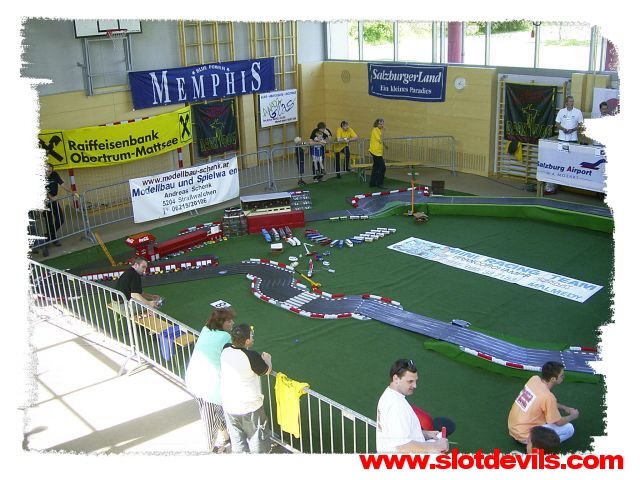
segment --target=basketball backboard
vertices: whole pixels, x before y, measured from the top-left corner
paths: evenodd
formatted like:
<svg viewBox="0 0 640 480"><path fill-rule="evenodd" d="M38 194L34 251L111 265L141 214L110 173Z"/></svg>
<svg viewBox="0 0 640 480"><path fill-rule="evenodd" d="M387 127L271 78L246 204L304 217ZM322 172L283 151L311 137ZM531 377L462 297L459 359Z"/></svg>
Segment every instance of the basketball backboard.
<svg viewBox="0 0 640 480"><path fill-rule="evenodd" d="M106 36L108 31L126 29L128 33L142 33L140 20L108 19L101 19L99 20L74 20L75 34L76 38L99 36Z"/></svg>

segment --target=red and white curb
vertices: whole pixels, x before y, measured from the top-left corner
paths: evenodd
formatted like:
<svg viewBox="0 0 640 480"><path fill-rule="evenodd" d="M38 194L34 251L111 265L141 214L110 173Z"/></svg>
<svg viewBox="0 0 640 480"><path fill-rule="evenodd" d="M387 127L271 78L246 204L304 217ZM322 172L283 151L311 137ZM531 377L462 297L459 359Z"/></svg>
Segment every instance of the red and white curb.
<svg viewBox="0 0 640 480"><path fill-rule="evenodd" d="M291 299L282 302L266 295L261 292L260 287L261 279L248 273L246 276L251 282L251 291L254 296L261 300L305 317L326 319L353 318L363 320L367 320L370 318L365 316L351 312L347 312L336 314L328 314L306 311L290 303ZM332 300L338 300L344 298L345 294L332 294L312 289L310 293L307 286L292 278L292 286L300 290L305 294L312 297L309 301L323 297ZM262 264L288 271L292 273L296 271L288 265L278 262L262 259L251 259L241 263L247 263Z"/></svg>
<svg viewBox="0 0 640 480"><path fill-rule="evenodd" d="M539 372L541 371L541 367L534 366L511 362L500 359L482 352L477 351L463 346L459 346L460 349L466 353L491 362L504 366L516 369Z"/></svg>
<svg viewBox="0 0 640 480"><path fill-rule="evenodd" d="M368 193L356 195L352 198L351 203L354 207L358 207L359 201L364 198L368 198L378 196L384 196L397 193L406 192L413 190L418 191L422 191L424 196L429 196L430 194L427 186L419 186L415 187L403 188L389 191Z"/></svg>

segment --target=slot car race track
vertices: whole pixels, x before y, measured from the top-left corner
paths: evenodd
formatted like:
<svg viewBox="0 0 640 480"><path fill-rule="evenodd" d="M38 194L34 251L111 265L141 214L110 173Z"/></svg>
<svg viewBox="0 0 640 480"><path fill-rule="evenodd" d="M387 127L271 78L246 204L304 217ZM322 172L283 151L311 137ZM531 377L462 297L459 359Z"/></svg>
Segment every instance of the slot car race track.
<svg viewBox="0 0 640 480"><path fill-rule="evenodd" d="M414 204L459 205L520 206L535 207L544 207L568 212L591 215L608 218L613 218L612 212L608 207L604 207L560 201L544 197L490 197L468 196L425 196L422 191L415 191L414 196ZM411 191L406 189L387 192L379 192L363 195L357 195L350 200L354 208L328 212L317 212L306 215L305 219L309 222L324 220L338 216L372 216L380 213L387 209L391 204L403 203L411 206Z"/></svg>
<svg viewBox="0 0 640 480"><path fill-rule="evenodd" d="M230 275L245 275L252 281L251 290L255 296L264 301L298 314L313 318L330 320L348 318L376 321L456 345L466 353L508 367L527 370L539 370L546 361L554 360L564 363L566 370L591 374L595 373L588 363L599 360L597 352L590 348L572 347L563 351L527 348L457 325L404 310L396 301L371 295L334 295L317 290L309 289L295 279L296 271L288 265L267 260L252 259L241 263L183 269L159 275L147 275L142 282L145 287L198 280ZM425 187L418 187L414 193L414 203L419 204L496 205L544 207L597 217L610 221L612 214L609 208L570 203L543 198L463 197L430 197ZM340 216L361 215L374 216L393 206L411 204L411 189L389 191L354 196L351 202L354 208L346 210L308 214L305 219L310 222ZM104 281L107 285L114 286L115 282Z"/></svg>
<svg viewBox="0 0 640 480"><path fill-rule="evenodd" d="M588 362L599 360L596 352L571 349L561 351L527 348L449 323L404 310L395 301L370 295L334 295L316 290L310 290L295 279L295 270L285 264L266 260L253 259L248 262L189 270L183 270L172 273L144 277L144 287L164 284L197 280L220 276L243 274L252 280L252 291L259 299L297 314L325 320L348 318L376 321L456 345L465 352L507 367L536 371L546 362L552 360L562 362L568 371L594 374Z"/></svg>

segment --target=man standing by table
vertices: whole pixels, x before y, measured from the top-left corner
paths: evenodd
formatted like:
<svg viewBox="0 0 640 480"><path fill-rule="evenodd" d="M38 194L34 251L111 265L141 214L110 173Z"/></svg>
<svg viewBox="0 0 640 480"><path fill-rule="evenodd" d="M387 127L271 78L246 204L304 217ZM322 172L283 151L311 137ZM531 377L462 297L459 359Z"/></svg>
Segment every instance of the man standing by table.
<svg viewBox="0 0 640 480"><path fill-rule="evenodd" d="M574 96L567 96L565 102L565 108L560 109L556 117L556 126L558 130L558 140L564 142L569 142L578 143L578 133L582 130L584 121L582 112L577 108L574 107ZM555 194L557 191L557 184L545 182L544 195Z"/></svg>
<svg viewBox="0 0 640 480"><path fill-rule="evenodd" d="M574 107L574 96L567 96L565 102L565 107L559 111L556 117L556 126L558 129L558 140L568 142L578 142L578 133L582 130L584 121L582 112L577 108Z"/></svg>

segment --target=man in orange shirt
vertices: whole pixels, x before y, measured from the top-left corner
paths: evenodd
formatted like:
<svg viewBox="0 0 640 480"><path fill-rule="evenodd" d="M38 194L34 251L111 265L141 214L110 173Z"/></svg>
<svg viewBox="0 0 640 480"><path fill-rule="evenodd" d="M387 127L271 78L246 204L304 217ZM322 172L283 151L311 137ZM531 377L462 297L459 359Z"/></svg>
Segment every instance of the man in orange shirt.
<svg viewBox="0 0 640 480"><path fill-rule="evenodd" d="M575 429L570 422L578 418L579 410L559 404L551 390L556 385L561 384L564 378L564 366L558 362L551 361L544 364L542 368L541 377L536 375L530 378L515 400L508 417L508 429L511 436L518 441L524 444L528 442L530 431L533 427L539 425L554 430L563 442L573 435ZM558 410L563 410L567 415L563 417Z"/></svg>

